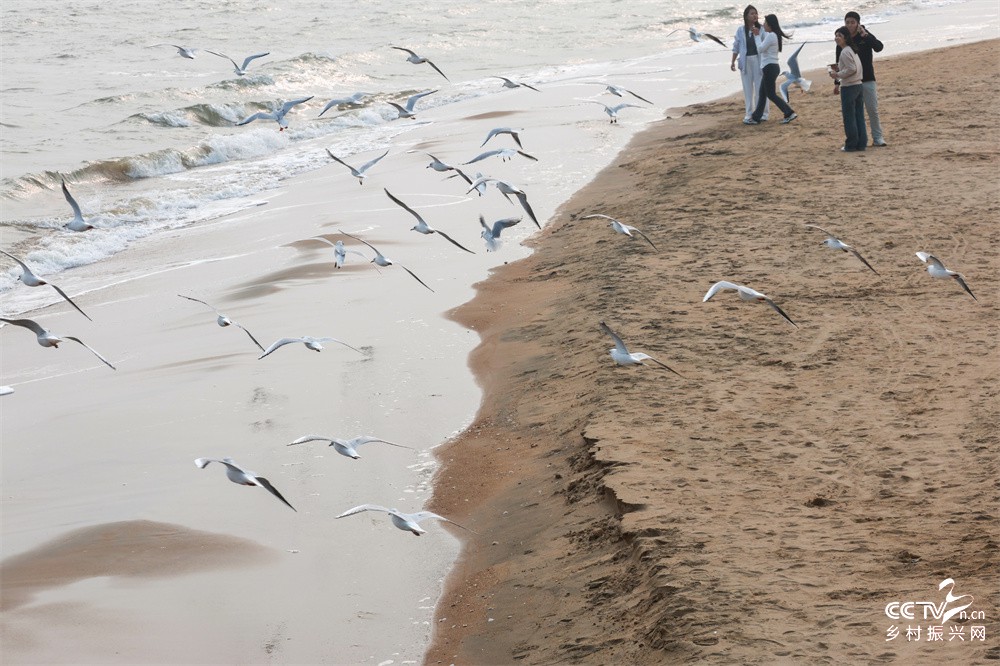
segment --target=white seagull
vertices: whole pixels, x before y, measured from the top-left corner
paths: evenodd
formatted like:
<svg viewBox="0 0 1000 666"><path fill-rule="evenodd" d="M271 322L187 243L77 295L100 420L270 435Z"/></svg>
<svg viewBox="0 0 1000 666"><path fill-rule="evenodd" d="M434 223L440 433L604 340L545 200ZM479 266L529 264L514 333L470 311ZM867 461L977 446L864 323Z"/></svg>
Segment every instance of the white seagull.
<svg viewBox="0 0 1000 666"><path fill-rule="evenodd" d="M492 78L497 78L503 81L502 87L514 89L514 88L523 87L528 88L537 92L541 92L536 88L528 84L514 81L506 77L500 76L495 76Z"/></svg>
<svg viewBox="0 0 1000 666"><path fill-rule="evenodd" d="M266 478L257 476L255 472L244 469L237 465L233 459L228 456L222 459L199 458L194 461L197 467L204 469L208 464L215 462L224 465L226 469L226 475L229 480L240 485L261 487L265 489L294 511L297 511Z"/></svg>
<svg viewBox="0 0 1000 666"><path fill-rule="evenodd" d="M500 236L503 230L521 222L522 218L506 218L495 221L491 226L487 224L484 217L480 214L479 221L483 230L480 234L486 243L487 248L487 252L497 251L501 245Z"/></svg>
<svg viewBox="0 0 1000 666"><path fill-rule="evenodd" d="M356 92L350 96L343 98L336 98L329 101L323 108L318 117L320 117L327 111L336 106L361 106L361 100L365 97L370 95L370 93Z"/></svg>
<svg viewBox="0 0 1000 666"><path fill-rule="evenodd" d="M71 340L83 346L93 353L96 357L113 370L117 369L95 350L87 345L81 339L71 336L57 336L41 326L35 321L28 319L12 319L0 318L0 321L29 329L36 334L38 344L44 347L49 347L58 348L58 345L65 340Z"/></svg>
<svg viewBox="0 0 1000 666"><path fill-rule="evenodd" d="M70 193L65 180L62 180L62 190L65 198L71 207L74 213L74 219L63 227L73 231L81 232L96 228L92 224L84 220L80 207L76 200Z"/></svg>
<svg viewBox="0 0 1000 666"><path fill-rule="evenodd" d="M624 97L623 93L627 93L632 96L640 100L649 104L653 104L651 101L626 88L612 84L600 84L606 86L606 91L618 97Z"/></svg>
<svg viewBox="0 0 1000 666"><path fill-rule="evenodd" d="M402 530L412 532L416 537L426 532L418 523L426 519L432 518L448 522L475 534L476 532L435 513L427 511L422 511L410 514L400 512L394 508L387 508L372 504L364 504L350 509L335 517L341 518L367 511L372 511L388 513L394 526Z"/></svg>
<svg viewBox="0 0 1000 666"><path fill-rule="evenodd" d="M925 252L916 252L916 256L923 262L927 264L927 271L932 277L941 278L953 278L974 300L978 301L969 287L966 283L963 276L957 272L947 269L940 260L933 255Z"/></svg>
<svg viewBox="0 0 1000 666"><path fill-rule="evenodd" d="M269 55L269 52L261 53L246 57L242 65L238 65L232 58L224 54L205 49L207 52L229 60L233 64L235 73L239 76L243 76L247 74L247 69L250 63L254 60Z"/></svg>
<svg viewBox="0 0 1000 666"><path fill-rule="evenodd" d="M805 44L804 42L789 58L787 62L789 70L781 73L786 77L786 81L781 84L780 88L783 99L787 103L789 99L789 87L793 85L799 86L805 92L809 92L811 85L811 81L804 79L801 74L798 62L798 56Z"/></svg>
<svg viewBox="0 0 1000 666"><path fill-rule="evenodd" d="M817 229L828 236L822 243L824 245L832 249L839 250L852 254L873 272L877 275L881 275L871 265L856 249L837 238L830 232L816 225L806 224L806 227Z"/></svg>
<svg viewBox="0 0 1000 666"><path fill-rule="evenodd" d="M715 36L708 33L703 33L697 30L693 26L686 29L686 31L690 39L696 42L700 42L704 39L709 39L726 48L726 44L722 40ZM685 29L675 29L668 33L665 37L668 37L677 32L683 32Z"/></svg>
<svg viewBox="0 0 1000 666"><path fill-rule="evenodd" d="M736 290L741 300L748 301L765 302L793 326L797 326L780 307L775 304L771 299L764 294L745 286L726 281L719 281L711 287L703 298L703 302L707 302L720 291L725 290Z"/></svg>
<svg viewBox="0 0 1000 666"><path fill-rule="evenodd" d="M632 237L632 232L635 232L648 242L655 251L657 249L650 239L641 231L635 227L620 222L612 217L602 214L592 214L581 217L581 219L590 219L597 218L609 220L611 223L611 228L617 233Z"/></svg>
<svg viewBox="0 0 1000 666"><path fill-rule="evenodd" d="M519 138L519 132L524 130L507 127L499 127L491 130L490 131L481 146L482 147L492 138L500 134L507 134L511 136L519 148L523 148Z"/></svg>
<svg viewBox="0 0 1000 666"><path fill-rule="evenodd" d="M390 199L417 219L417 224L410 229L426 235L436 234L442 237L460 249L470 253L475 253L468 249L443 232L428 225L420 215L415 211L393 195L387 189L383 188L385 192Z"/></svg>
<svg viewBox="0 0 1000 666"><path fill-rule="evenodd" d="M453 166L441 160L432 154L426 153L432 160L432 162L428 164L426 168L430 168L438 172L456 171L462 173Z"/></svg>
<svg viewBox="0 0 1000 666"><path fill-rule="evenodd" d="M64 299L90 321L91 319L61 288L36 276L24 262L18 258L5 251L0 250L5 255L12 259L19 264L22 270L21 274L18 278L22 283L29 287L35 287L45 285L51 286Z"/></svg>
<svg viewBox="0 0 1000 666"><path fill-rule="evenodd" d="M315 240L323 242L333 247L334 247L335 261L335 268L341 268L346 260L346 254L349 252L357 255L363 258L367 261L367 257L362 253L356 250L348 249L344 246L343 242L339 240L334 243L324 237L319 236L313 237L307 240Z"/></svg>
<svg viewBox="0 0 1000 666"><path fill-rule="evenodd" d="M385 256L371 244L362 239L345 232L339 232L346 236L364 244L375 253L375 257L369 262L378 265L376 266L385 267L395 265L401 268L422 285L433 292L434 290L425 283L409 269L404 266L393 261Z"/></svg>
<svg viewBox="0 0 1000 666"><path fill-rule="evenodd" d="M678 376L684 378L682 375L660 361L642 352L630 353L621 338L603 321L599 322L600 329L611 337L614 342L615 346L609 350L610 355L617 365L646 365L641 361L648 360L657 364Z"/></svg>
<svg viewBox="0 0 1000 666"><path fill-rule="evenodd" d="M311 100L313 96L307 97L285 102L280 109L270 112L257 112L247 117L236 123L237 126L245 125L256 120L260 120L267 119L276 121L280 127L279 131L283 131L289 126L285 116L295 106Z"/></svg>
<svg viewBox="0 0 1000 666"><path fill-rule="evenodd" d="M191 297L177 294L179 297L205 305L216 313L217 317L216 323L221 327L227 327L232 325L244 331L255 345L263 352L264 348L248 329L236 322L220 311L214 306L204 301Z"/></svg>
<svg viewBox="0 0 1000 666"><path fill-rule="evenodd" d="M291 446L313 441L325 441L329 442L328 446L334 447L337 452L342 455L354 459L359 459L360 457L356 449L362 445L375 442L384 443L396 447L414 450L412 447L402 445L372 436L363 435L347 440L334 437L319 435L308 435L298 438L286 446Z"/></svg>
<svg viewBox="0 0 1000 666"><path fill-rule="evenodd" d="M296 338L287 337L280 339L271 344L257 360L261 360L283 346L295 343L302 343L309 349L318 352L322 351L324 342L333 342L349 348L364 356L365 353L338 339L330 337L324 337L318 338L310 336L305 336Z"/></svg>
<svg viewBox="0 0 1000 666"><path fill-rule="evenodd" d="M389 151L388 149L381 155L369 161L357 168L353 167L334 155L328 148L326 151L333 160L346 167L351 171L351 174L359 180L359 184L363 185L364 180L367 176L367 171L387 155Z"/></svg>
<svg viewBox="0 0 1000 666"><path fill-rule="evenodd" d="M8 395L14 393L14 389L12 387L8 386L0 386L0 396Z"/></svg>
<svg viewBox="0 0 1000 666"><path fill-rule="evenodd" d="M405 105L402 106L394 102L387 102L398 111L398 118L404 118L415 119L416 115L414 111L415 104L421 99L426 96L436 93L438 90L431 90L431 91L415 94L407 98Z"/></svg>
<svg viewBox="0 0 1000 666"><path fill-rule="evenodd" d="M622 103L612 107L595 100L586 100L600 105L604 107L606 113L610 118L611 123L618 123L618 112L626 108L642 108L640 106L628 103Z"/></svg>
<svg viewBox="0 0 1000 666"><path fill-rule="evenodd" d="M195 57L196 49L168 43L152 45L150 48L165 46L169 46L175 48L180 56L187 59L194 59Z"/></svg>
<svg viewBox="0 0 1000 666"><path fill-rule="evenodd" d="M519 188L509 183L490 177L481 176L472 182L470 187L466 192L467 195L474 190L479 191L481 186L490 182L494 182L497 188L509 202L513 203L510 199L509 195L514 195L518 200L522 207L539 229L541 227L532 209L527 200L527 196L525 192Z"/></svg>
<svg viewBox="0 0 1000 666"><path fill-rule="evenodd" d="M425 63L428 64L436 71L447 80L449 80L447 76L432 62L428 59L417 54L413 51L403 47L393 46L390 48L403 51L411 55L407 56L407 61L414 64L421 64Z"/></svg>
<svg viewBox="0 0 1000 666"><path fill-rule="evenodd" d="M537 158L525 152L511 148L502 148L484 152L470 160L461 164L467 165L495 156L499 156L502 162L512 160L515 155L520 155L533 161L538 161Z"/></svg>

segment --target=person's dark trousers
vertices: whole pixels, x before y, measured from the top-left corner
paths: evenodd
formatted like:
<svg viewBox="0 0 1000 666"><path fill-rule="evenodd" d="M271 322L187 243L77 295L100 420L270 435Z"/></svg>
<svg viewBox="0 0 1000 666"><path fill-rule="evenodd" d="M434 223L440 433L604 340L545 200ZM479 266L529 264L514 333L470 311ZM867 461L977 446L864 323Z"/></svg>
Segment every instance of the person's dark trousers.
<svg viewBox="0 0 1000 666"><path fill-rule="evenodd" d="M794 112L790 106L776 93L776 82L780 72L779 64L770 63L763 68L763 75L758 104L752 116L752 119L759 122L763 115L764 108L767 98L778 107L786 118Z"/></svg>
<svg viewBox="0 0 1000 666"><path fill-rule="evenodd" d="M841 87L840 94L843 120L846 138L844 146L845 150L865 150L867 143L867 137L864 114L863 85L859 84L845 87Z"/></svg>

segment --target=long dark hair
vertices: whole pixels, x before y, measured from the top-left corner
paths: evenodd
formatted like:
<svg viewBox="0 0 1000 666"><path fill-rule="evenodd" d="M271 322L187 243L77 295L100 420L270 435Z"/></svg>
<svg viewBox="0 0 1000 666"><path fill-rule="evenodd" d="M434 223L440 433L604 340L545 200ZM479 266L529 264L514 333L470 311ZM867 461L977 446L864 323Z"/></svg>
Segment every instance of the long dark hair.
<svg viewBox="0 0 1000 666"><path fill-rule="evenodd" d="M765 22L771 27L771 31L777 35L778 41L778 47L779 53L782 49L782 39L791 39L791 35L785 34L781 28L777 16L773 14L769 14L765 16Z"/></svg>
<svg viewBox="0 0 1000 666"><path fill-rule="evenodd" d="M839 34L843 36L845 40L845 47L849 48L853 51L855 50L853 44L849 29L845 26L842 26L835 31L835 34Z"/></svg>
<svg viewBox="0 0 1000 666"><path fill-rule="evenodd" d="M743 12L743 18L745 27L751 27L748 23L748 15L751 10L756 11L758 10L752 5L748 5ZM755 27L760 28L761 26L758 19L754 24Z"/></svg>

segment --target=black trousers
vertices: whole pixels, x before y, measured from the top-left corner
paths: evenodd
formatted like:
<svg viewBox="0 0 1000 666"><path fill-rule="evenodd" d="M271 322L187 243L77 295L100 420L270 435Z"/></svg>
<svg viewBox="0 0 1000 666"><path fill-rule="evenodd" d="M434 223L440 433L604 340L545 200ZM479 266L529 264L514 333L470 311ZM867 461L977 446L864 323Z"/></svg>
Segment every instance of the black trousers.
<svg viewBox="0 0 1000 666"><path fill-rule="evenodd" d="M762 71L762 79L758 103L752 117L758 123L763 115L765 104L768 99L778 107L786 118L794 112L790 106L776 93L776 82L780 72L780 68L778 64L772 63L765 66Z"/></svg>

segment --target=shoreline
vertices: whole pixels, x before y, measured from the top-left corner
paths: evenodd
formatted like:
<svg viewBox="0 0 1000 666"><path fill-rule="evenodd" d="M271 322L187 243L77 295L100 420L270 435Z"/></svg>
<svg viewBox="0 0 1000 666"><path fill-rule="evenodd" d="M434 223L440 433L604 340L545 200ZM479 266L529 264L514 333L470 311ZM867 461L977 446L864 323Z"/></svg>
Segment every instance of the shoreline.
<svg viewBox="0 0 1000 666"><path fill-rule="evenodd" d="M801 119L790 126L738 126L738 95L690 108L699 115L663 120L637 135L611 165L562 205L540 234L530 240L532 256L492 271L473 301L452 311L455 320L478 332L482 340L469 361L485 394L477 419L465 433L442 449L430 508L467 524L489 524L492 529L466 541L437 607L434 635L424 663L589 663L772 659L931 659L907 645L885 643L885 602L932 589L949 574L984 604L988 630L997 631L997 556L988 480L996 469L981 443L998 440L988 405L998 406L987 358L996 361L995 321L996 232L987 221L997 210L996 189L976 188L996 166L996 39L879 60L880 98L890 149L854 156L835 154L843 132L822 71L810 72L815 92L792 98ZM731 278L770 293L800 324L797 330L771 320L767 308L699 301L709 284ZM692 380L610 364L599 319ZM875 281L821 246L818 232L802 233L806 221L837 230L872 254L883 275ZM978 303L928 277L909 246L940 253L950 266L976 276ZM593 212L612 214L660 241L658 253L638 251L598 224L581 234L573 218ZM858 169L868 189L859 196L858 209L881 211L868 220L845 219L829 202L855 182L843 168ZM757 179L731 166L733 160L752 160L759 142L779 141L782 158L758 165ZM917 511L933 496L935 544L892 511ZM957 444L948 451L973 481L963 480L930 443L931 435ZM941 75L971 58L984 70L959 83ZM971 113L955 117L946 104L972 87ZM948 657L975 660L997 651L988 641ZM772 192L773 213L759 220L754 192ZM907 366L917 352L936 363L931 375ZM967 531L943 519L962 502ZM962 344L940 337L941 326L962 326ZM926 105L936 136L923 131L920 105ZM821 425L805 421L796 410L809 412ZM948 543L970 550L958 559ZM867 451L900 458L896 465ZM824 566L835 580L816 578ZM810 301L825 290L833 300ZM719 470L719 459L739 465ZM929 57L939 69L921 68Z"/></svg>

